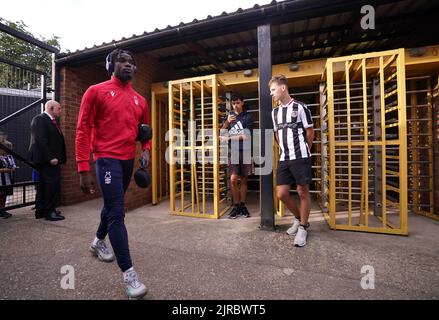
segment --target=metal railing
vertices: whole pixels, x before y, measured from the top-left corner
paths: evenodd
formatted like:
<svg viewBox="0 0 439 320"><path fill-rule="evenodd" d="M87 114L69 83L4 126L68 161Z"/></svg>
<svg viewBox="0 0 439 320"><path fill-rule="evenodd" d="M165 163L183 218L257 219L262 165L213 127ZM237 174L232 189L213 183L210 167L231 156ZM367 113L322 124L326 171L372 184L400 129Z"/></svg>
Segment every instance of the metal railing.
<svg viewBox="0 0 439 320"><path fill-rule="evenodd" d="M16 167L0 185L0 193L4 195L4 190L12 188L13 194L7 196L5 209L13 209L34 204L36 195L34 173L35 168L27 159L30 137L30 124L33 117L41 113L45 103L50 96L48 85L49 76L46 72L0 56L0 129L1 134L0 149L3 155L13 155ZM52 55L52 59L60 50L0 23L0 31L13 38L39 48ZM2 172L2 178L6 178L6 173Z"/></svg>

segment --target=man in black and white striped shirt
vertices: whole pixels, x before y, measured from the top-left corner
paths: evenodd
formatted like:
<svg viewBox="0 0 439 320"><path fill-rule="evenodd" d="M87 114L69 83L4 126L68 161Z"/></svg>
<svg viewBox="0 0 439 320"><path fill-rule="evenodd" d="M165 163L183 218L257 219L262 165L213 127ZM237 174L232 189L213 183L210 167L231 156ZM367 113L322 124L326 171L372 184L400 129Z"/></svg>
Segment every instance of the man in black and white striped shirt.
<svg viewBox="0 0 439 320"><path fill-rule="evenodd" d="M311 199L309 191L309 185L312 181L311 147L314 136L313 124L311 114L306 105L290 97L288 90L288 83L286 77L282 75L278 75L273 77L269 82L270 94L280 105L272 110L272 117L275 134L275 138L280 150L277 172L277 196L294 215L295 219L293 225L286 231L290 235L295 235L294 245L301 247L306 244L308 222L311 206ZM296 185L300 200L300 210L290 194L291 185Z"/></svg>

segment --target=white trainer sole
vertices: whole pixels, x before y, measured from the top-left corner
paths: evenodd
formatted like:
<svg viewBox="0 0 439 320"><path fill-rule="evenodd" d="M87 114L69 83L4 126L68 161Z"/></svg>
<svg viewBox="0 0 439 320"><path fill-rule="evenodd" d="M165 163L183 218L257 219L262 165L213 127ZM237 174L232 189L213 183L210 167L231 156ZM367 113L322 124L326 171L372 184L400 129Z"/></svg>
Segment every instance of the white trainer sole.
<svg viewBox="0 0 439 320"><path fill-rule="evenodd" d="M146 288L145 289L145 290L135 296L130 296L127 291L127 293L128 299L131 300L141 300L148 292Z"/></svg>
<svg viewBox="0 0 439 320"><path fill-rule="evenodd" d="M114 261L114 255L113 258L109 259L105 259L100 256L92 246L91 247L90 245L89 250L92 254L92 255L96 257L100 260L104 262L110 262Z"/></svg>

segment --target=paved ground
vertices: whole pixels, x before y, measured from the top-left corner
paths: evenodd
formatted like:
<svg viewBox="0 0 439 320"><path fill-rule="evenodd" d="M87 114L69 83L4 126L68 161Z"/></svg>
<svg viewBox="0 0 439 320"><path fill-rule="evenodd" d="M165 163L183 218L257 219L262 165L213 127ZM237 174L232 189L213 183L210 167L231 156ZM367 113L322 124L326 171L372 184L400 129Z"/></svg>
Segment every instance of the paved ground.
<svg viewBox="0 0 439 320"><path fill-rule="evenodd" d="M285 232L292 221L291 215L277 220L279 232L259 231L260 218L255 214L250 218L210 220L173 216L168 213L168 202L155 206L147 206L127 213L126 219L134 265L149 289L146 299L387 299L439 299L439 223L423 217L409 216L410 237L406 237L336 231L330 231L320 214L314 214L308 245L303 248L292 247L292 240ZM126 299L121 274L116 263L104 263L91 256L87 250L98 223L98 209L102 203L100 199L61 208L66 217L65 221L53 222L33 219L33 212L28 207L11 211L15 215L10 219L0 221L0 266L0 299ZM375 273L375 290L364 290L361 286L361 268L365 265L373 265ZM75 274L74 290L61 289L61 268L65 265L73 265ZM256 207L252 206L249 210L255 212Z"/></svg>

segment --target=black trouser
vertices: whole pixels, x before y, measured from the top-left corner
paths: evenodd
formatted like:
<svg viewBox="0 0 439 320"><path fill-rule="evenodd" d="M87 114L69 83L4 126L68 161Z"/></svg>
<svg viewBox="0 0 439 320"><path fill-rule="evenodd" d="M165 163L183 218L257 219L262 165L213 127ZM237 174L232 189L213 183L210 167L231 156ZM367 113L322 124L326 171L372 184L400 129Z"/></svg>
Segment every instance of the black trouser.
<svg viewBox="0 0 439 320"><path fill-rule="evenodd" d="M99 158L96 162L96 175L98 184L104 201L104 205L101 211L101 220L96 235L97 239L104 239L108 233L116 258L120 269L124 272L132 267L132 263L128 243L128 235L124 221L125 215L125 204L124 196L130 182L133 170L134 160L121 160L109 158Z"/></svg>
<svg viewBox="0 0 439 320"><path fill-rule="evenodd" d="M38 166L39 176L39 182L37 186L36 203L36 213L41 214L47 214L55 210L59 204L60 196L60 165L43 164Z"/></svg>

